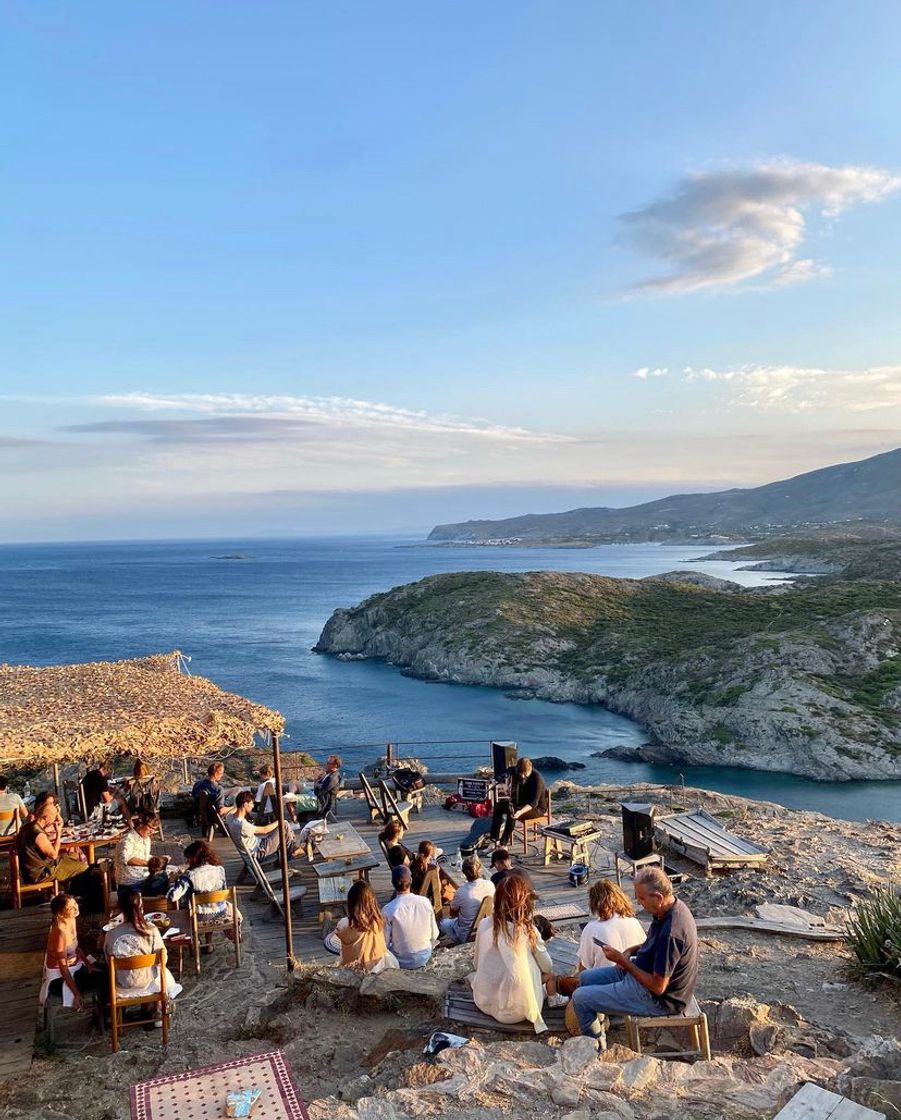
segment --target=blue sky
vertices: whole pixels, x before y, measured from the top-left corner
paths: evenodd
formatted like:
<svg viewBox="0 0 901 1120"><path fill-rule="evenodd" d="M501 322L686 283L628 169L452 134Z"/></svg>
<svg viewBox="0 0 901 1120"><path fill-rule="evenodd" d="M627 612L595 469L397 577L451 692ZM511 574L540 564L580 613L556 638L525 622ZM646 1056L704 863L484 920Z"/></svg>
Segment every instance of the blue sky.
<svg viewBox="0 0 901 1120"><path fill-rule="evenodd" d="M752 484L897 446L901 415L901 323L897 264L901 226L901 79L896 63L901 11L894 3L764 3L325 5L221 2L174 5L8 3L0 56L4 268L0 274L0 539L221 534L408 528L450 519L639 500L675 490Z"/></svg>

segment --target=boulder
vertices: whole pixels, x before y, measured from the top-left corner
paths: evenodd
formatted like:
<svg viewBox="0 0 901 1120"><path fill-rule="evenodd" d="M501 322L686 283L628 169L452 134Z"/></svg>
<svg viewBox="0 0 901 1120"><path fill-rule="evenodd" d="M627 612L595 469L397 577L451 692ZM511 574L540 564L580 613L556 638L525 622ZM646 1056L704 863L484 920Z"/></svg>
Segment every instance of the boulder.
<svg viewBox="0 0 901 1120"><path fill-rule="evenodd" d="M555 756L541 756L532 759L533 764L536 769L540 771L573 771L586 769L586 764L573 761L567 761Z"/></svg>
<svg viewBox="0 0 901 1120"><path fill-rule="evenodd" d="M641 1094L660 1080L663 1064L659 1059L648 1056L641 1056L633 1059L622 1066L622 1079L620 1084L621 1088L630 1093Z"/></svg>
<svg viewBox="0 0 901 1120"><path fill-rule="evenodd" d="M901 1080L891 1080L861 1077L852 1077L848 1091L850 1099L875 1111L885 1113L886 1120L901 1120Z"/></svg>
<svg viewBox="0 0 901 1120"><path fill-rule="evenodd" d="M781 1031L777 1024L758 1021L754 1020L749 1027L749 1039L751 1046L755 1053L761 1056L774 1050L780 1039Z"/></svg>
<svg viewBox="0 0 901 1120"><path fill-rule="evenodd" d="M357 1101L357 1114L361 1120L403 1120L393 1103L382 1098L366 1097Z"/></svg>
<svg viewBox="0 0 901 1120"><path fill-rule="evenodd" d="M566 1040L560 1050L559 1060L563 1071L568 1077L579 1077L598 1064L598 1053L597 1042L593 1039L586 1036L571 1037Z"/></svg>
<svg viewBox="0 0 901 1120"><path fill-rule="evenodd" d="M717 1003L705 1003L702 1008L708 1016L712 1048L722 1051L748 1051L750 1027L754 1024L762 1025L769 1017L769 1005L759 1003L748 996L735 996Z"/></svg>

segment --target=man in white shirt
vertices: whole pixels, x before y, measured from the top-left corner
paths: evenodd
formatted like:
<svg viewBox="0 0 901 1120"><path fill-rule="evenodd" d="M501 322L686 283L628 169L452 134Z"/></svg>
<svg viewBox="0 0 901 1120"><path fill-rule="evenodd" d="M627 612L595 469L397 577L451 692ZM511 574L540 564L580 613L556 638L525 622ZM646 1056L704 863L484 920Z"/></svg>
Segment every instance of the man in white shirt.
<svg viewBox="0 0 901 1120"><path fill-rule="evenodd" d="M482 878L483 867L477 855L463 860L462 869L466 881L457 889L449 908L451 916L442 920L440 924L441 933L449 937L457 944L466 942L483 900L487 897L493 898L495 891L494 883Z"/></svg>
<svg viewBox="0 0 901 1120"><path fill-rule="evenodd" d="M385 937L388 948L393 952L402 969L416 969L424 966L430 959L439 934L432 902L427 897L411 893L412 875L408 865L399 865L392 870L392 884L396 893L395 898L383 907L383 914L386 921Z"/></svg>
<svg viewBox="0 0 901 1120"><path fill-rule="evenodd" d="M21 797L16 793L8 789L8 780L0 774L0 811L12 811L15 815L7 821L0 821L0 836L9 835L18 830L19 826L27 819L28 811Z"/></svg>
<svg viewBox="0 0 901 1120"><path fill-rule="evenodd" d="M149 814L142 811L135 815L132 827L116 845L114 856L115 877L120 901L125 893L136 890L146 895L164 894L168 887L168 877L162 869L169 857L153 859L151 852L151 838L157 821Z"/></svg>

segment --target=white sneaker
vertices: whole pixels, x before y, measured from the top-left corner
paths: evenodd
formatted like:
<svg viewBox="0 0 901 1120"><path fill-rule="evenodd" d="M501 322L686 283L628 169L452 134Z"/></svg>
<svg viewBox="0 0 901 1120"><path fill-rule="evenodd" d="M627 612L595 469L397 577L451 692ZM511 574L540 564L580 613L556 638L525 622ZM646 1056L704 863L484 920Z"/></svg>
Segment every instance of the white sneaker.
<svg viewBox="0 0 901 1120"><path fill-rule="evenodd" d="M558 1008L565 1007L570 1001L570 997L562 994L563 993L555 993L546 995L546 1003L549 1008Z"/></svg>

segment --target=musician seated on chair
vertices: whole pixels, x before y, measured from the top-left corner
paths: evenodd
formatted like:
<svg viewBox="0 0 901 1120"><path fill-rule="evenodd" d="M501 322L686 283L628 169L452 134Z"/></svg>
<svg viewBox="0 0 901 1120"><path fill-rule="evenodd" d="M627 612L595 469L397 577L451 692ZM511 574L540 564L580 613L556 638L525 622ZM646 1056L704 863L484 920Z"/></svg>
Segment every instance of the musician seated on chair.
<svg viewBox="0 0 901 1120"><path fill-rule="evenodd" d="M232 838L239 847L243 845L247 852L255 857L261 863L277 860L279 852L279 842L278 821L263 825L254 825L248 818L254 806L254 796L249 790L238 794L235 803L235 811L225 819L226 826ZM293 858L303 853L297 846L293 834L286 822L288 858Z"/></svg>
<svg viewBox="0 0 901 1120"><path fill-rule="evenodd" d="M515 766L506 771L507 796L498 796L490 831L490 838L495 846L507 847L512 839L517 821L527 821L543 817L548 813L548 792L543 778L528 758L520 758Z"/></svg>
<svg viewBox="0 0 901 1120"><path fill-rule="evenodd" d="M636 899L653 920L644 942L621 951L609 945L602 947L609 966L585 970L577 977L555 977L554 986L562 995L570 995L583 1034L603 1040L598 1013L624 1014L645 1017L682 1015L692 1003L698 970L698 947L695 921L687 905L675 897L668 877L658 866L638 870L634 879Z"/></svg>
<svg viewBox="0 0 901 1120"><path fill-rule="evenodd" d="M495 885L482 877L483 866L476 855L463 860L462 867L465 882L458 887L449 907L450 917L441 920L440 927L441 933L456 943L465 943L469 936L471 928L484 898L495 896Z"/></svg>

